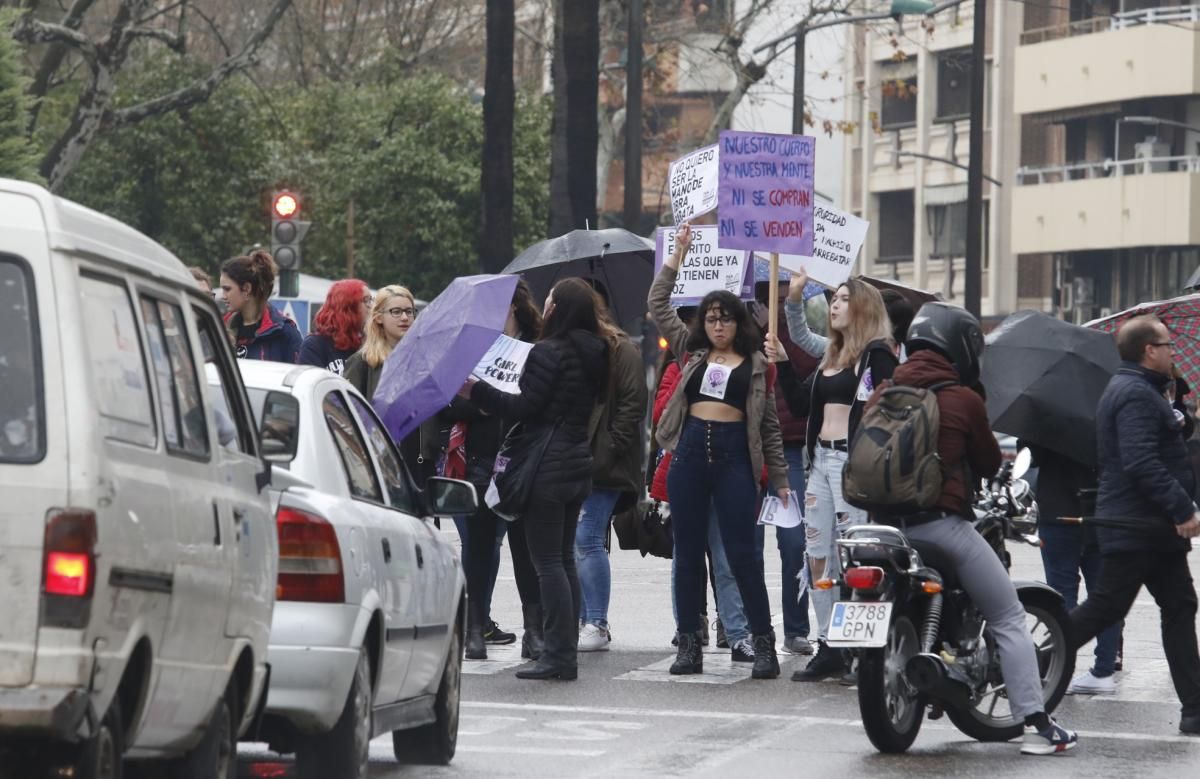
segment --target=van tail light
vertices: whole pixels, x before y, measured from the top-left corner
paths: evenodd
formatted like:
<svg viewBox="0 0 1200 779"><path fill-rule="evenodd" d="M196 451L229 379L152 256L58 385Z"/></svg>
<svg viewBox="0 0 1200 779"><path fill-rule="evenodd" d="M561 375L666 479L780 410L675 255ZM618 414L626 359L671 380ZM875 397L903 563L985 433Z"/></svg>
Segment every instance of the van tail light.
<svg viewBox="0 0 1200 779"><path fill-rule="evenodd" d="M43 544L42 625L52 627L81 628L86 626L95 585L97 526L94 512L80 509L53 510L47 518Z"/></svg>
<svg viewBox="0 0 1200 779"><path fill-rule="evenodd" d="M345 599L344 580L340 548L335 529L325 518L309 512L280 506L276 518L279 546L279 570L276 594L277 600L331 603L342 603Z"/></svg>
<svg viewBox="0 0 1200 779"><path fill-rule="evenodd" d="M884 572L882 568L871 566L849 568L845 573L844 580L848 587L858 590L877 590L884 581Z"/></svg>

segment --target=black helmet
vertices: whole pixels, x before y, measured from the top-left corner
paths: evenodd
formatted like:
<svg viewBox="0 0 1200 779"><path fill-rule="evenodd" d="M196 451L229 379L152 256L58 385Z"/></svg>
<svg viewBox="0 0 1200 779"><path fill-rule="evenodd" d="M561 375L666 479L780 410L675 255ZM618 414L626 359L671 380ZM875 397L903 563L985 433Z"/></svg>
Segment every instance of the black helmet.
<svg viewBox="0 0 1200 779"><path fill-rule="evenodd" d="M963 308L943 302L930 302L921 307L909 328L906 341L908 354L912 354L922 349L932 348L944 355L955 367L963 384L972 385L979 381L981 358L985 343L981 326L977 318Z"/></svg>

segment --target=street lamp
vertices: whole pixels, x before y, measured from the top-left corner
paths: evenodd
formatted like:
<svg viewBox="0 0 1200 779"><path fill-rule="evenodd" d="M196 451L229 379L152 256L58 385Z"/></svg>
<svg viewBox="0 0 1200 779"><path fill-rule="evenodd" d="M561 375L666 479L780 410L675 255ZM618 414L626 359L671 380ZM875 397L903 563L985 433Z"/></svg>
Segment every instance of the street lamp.
<svg viewBox="0 0 1200 779"><path fill-rule="evenodd" d="M810 24L806 21L799 24L790 32L756 48L754 53L773 47L790 38L794 38L795 56L793 93L793 110L792 133L803 134L804 122L805 76L805 40L808 33L817 30L846 24L891 19L899 20L903 15L924 15L937 11L940 7L927 0L892 0L888 12L843 17Z"/></svg>
<svg viewBox="0 0 1200 779"><path fill-rule="evenodd" d="M1114 161L1117 176L1122 175L1124 166L1120 156L1120 129L1122 123L1126 123L1146 125L1177 127L1192 132L1200 133L1200 128L1195 127L1175 120L1146 116L1119 117L1115 123Z"/></svg>

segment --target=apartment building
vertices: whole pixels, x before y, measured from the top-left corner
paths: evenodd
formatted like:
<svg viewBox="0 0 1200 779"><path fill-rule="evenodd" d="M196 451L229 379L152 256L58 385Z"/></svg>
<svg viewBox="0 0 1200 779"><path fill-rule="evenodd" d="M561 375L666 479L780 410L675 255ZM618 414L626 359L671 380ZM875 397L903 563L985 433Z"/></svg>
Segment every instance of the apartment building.
<svg viewBox="0 0 1200 779"><path fill-rule="evenodd" d="M1021 162L1013 190L1011 237L1013 251L1020 258L1022 294L1049 295L1063 317L1080 322L1142 302L1177 295L1200 264L1200 5L1182 5L1154 0L1071 0L1068 8L1026 6L1024 26L1016 52L1014 107L1022 126Z"/></svg>
<svg viewBox="0 0 1200 779"><path fill-rule="evenodd" d="M854 129L847 135L843 194L846 208L873 223L860 259L861 271L941 293L946 299L962 303L964 288L970 85L973 3L968 2L930 18L913 18L848 28L847 83L852 91L846 114ZM984 245L981 310L985 316L1006 314L1018 308L1018 270L1011 247L1010 187L1019 157L1020 122L1011 110L1014 81L1013 53L1021 31L1021 4L1001 1L990 4L986 40L984 174L997 182L984 182Z"/></svg>

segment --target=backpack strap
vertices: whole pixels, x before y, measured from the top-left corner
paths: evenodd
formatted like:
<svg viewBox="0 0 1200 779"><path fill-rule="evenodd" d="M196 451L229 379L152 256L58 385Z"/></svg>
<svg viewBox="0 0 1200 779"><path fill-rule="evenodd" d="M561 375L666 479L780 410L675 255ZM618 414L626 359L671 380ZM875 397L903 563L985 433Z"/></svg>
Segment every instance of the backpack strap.
<svg viewBox="0 0 1200 779"><path fill-rule="evenodd" d="M960 383L956 381L947 381L934 384L927 388L930 391L936 393L944 389L954 386L958 386Z"/></svg>

